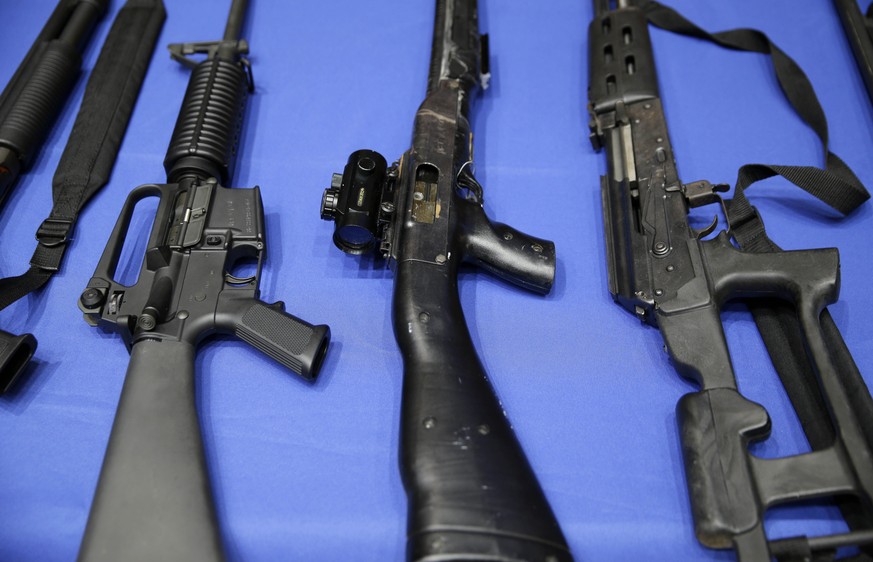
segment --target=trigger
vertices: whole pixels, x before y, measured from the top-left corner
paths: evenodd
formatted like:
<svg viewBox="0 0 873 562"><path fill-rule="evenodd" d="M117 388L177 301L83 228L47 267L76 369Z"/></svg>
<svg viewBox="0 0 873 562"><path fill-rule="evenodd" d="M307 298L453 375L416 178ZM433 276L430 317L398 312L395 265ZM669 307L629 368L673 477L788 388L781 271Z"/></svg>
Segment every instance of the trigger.
<svg viewBox="0 0 873 562"><path fill-rule="evenodd" d="M692 229L694 234L697 239L701 239L709 235L714 232L718 225L718 217L719 216L715 215L711 223L707 226L700 230Z"/></svg>

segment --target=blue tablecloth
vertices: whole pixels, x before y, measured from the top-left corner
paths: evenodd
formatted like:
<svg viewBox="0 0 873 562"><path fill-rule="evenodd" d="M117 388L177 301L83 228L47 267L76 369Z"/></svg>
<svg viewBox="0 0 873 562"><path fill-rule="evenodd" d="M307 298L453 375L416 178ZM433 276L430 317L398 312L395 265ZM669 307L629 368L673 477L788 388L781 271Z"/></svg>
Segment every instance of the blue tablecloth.
<svg viewBox="0 0 873 562"><path fill-rule="evenodd" d="M249 105L234 187L262 186L269 248L262 284L263 299L285 301L290 312L312 322L331 324L334 339L321 378L308 385L238 340L217 337L201 347L197 359L198 404L223 537L233 560L403 560L407 500L396 468L402 368L390 321L391 273L340 253L331 243L332 225L318 220L321 193L355 148L375 148L391 160L408 148L414 112L424 95L432 33L433 0L299 2L253 1L245 27L257 89ZM473 337L494 386L578 560L703 560L732 558L700 547L694 537L674 412L676 401L692 389L671 367L659 334L612 303L607 290L599 185L606 158L592 151L587 138L587 28L593 12L589 1L481 0L481 30L490 34L492 85L476 102L474 125L477 167L490 217L557 243L557 280L550 296L535 296L472 269L461 276L462 301ZM0 313L0 328L38 337L37 362L20 388L0 400L0 560L73 560L84 530L129 356L120 339L86 326L75 300L88 282L126 194L138 184L164 181L163 158L190 72L170 60L164 44L220 38L229 2L168 0L168 17L110 182L83 212L62 269L47 288ZM738 166L748 162L819 165L824 160L817 140L783 100L768 59L652 30L662 93L681 177L733 183ZM829 2L673 0L669 3L707 30L759 27L807 70L830 120L832 146L868 184L873 183L873 112L836 14ZM770 179L750 192L774 240L786 249L839 246L842 263L842 299L829 308L868 383L873 382L873 325L868 317L872 274L870 204L843 220L784 181ZM51 178L71 129L85 83L82 79L31 171L23 176L0 216L0 274L22 273L35 245L32 235L51 207ZM752 451L766 457L807 451L808 445L745 308L732 304L723 315L742 392L766 406L773 419L773 436ZM4 6L0 51L0 84L8 80L54 6L47 0ZM828 533L845 529L834 508L775 508L766 519L770 537ZM105 18L85 55L85 68L92 68L110 23ZM150 224L144 214L131 236L144 236Z"/></svg>

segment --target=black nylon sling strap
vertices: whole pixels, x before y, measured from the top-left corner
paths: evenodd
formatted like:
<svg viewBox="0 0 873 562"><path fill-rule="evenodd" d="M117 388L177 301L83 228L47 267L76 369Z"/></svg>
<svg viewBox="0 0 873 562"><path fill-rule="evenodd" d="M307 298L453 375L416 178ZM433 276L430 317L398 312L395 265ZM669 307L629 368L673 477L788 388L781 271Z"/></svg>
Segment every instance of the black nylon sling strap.
<svg viewBox="0 0 873 562"><path fill-rule="evenodd" d="M0 280L0 310L41 287L58 271L71 233L79 213L86 203L108 180L166 14L161 0L128 0L115 19L92 72L72 131L53 179L53 207L49 216L40 226L36 234L39 243L31 259L29 270L21 275ZM4 362L0 363L0 390L8 387L24 367L21 361ZM0 356L11 353L9 342L16 337L0 331L5 342L0 341Z"/></svg>
<svg viewBox="0 0 873 562"><path fill-rule="evenodd" d="M810 82L799 66L759 30L740 29L711 34L698 27L673 10L653 1L643 7L650 22L665 30L706 40L731 49L770 54L781 90L797 113L816 133L826 153L826 167L749 164L739 168L734 198L726 203L732 237L744 250L754 252L774 252L782 250L767 235L762 220L745 195L745 190L756 182L777 175L782 176L844 215L849 214L870 197L868 191L848 166L837 156L828 150L828 131L826 118ZM747 302L778 374L797 414L812 449L816 450L828 447L834 442L835 432L814 371L809 363L803 336L793 307L781 301L754 299ZM873 445L873 399L830 313L826 309L821 316L822 329L837 368L837 374L852 402L852 407L867 441ZM873 524L870 515L857 500L843 497L836 501L851 529L869 529ZM873 554L868 546L854 560L873 560ZM815 560L833 559L834 553L822 552L815 555Z"/></svg>
<svg viewBox="0 0 873 562"><path fill-rule="evenodd" d="M828 129L826 117L808 78L798 65L763 33L752 29L737 29L711 34L692 23L675 11L656 2L649 2L642 6L649 21L656 26L668 31L709 41L726 48L770 55L778 81L785 96L798 115L817 135L826 154L826 169L809 166L787 166L751 164L740 168L729 218L734 231L734 224L761 223L745 196L744 190L754 182L776 175L782 176L844 215L850 213L870 197L869 192L846 164L828 149ZM758 233L753 227L734 232L738 242L745 250L745 244L753 241Z"/></svg>

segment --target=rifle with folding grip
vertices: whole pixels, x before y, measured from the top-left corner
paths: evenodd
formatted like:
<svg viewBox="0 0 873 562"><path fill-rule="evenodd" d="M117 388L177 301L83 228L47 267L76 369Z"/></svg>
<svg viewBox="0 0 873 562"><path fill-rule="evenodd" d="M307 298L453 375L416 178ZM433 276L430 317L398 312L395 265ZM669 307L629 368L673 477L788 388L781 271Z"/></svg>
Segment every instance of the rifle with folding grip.
<svg viewBox="0 0 873 562"><path fill-rule="evenodd" d="M401 472L409 499L407 558L411 560L571 560L566 542L536 478L489 383L469 335L458 296L457 275L461 263L473 263L521 287L543 294L550 292L555 272L555 244L524 234L504 224L490 222L483 209L483 190L473 174L470 110L473 97L487 79L487 36L479 36L476 0L438 0L427 94L416 115L411 149L389 168L383 156L369 149L352 153L342 174L336 174L322 201L321 218L335 221L334 243L349 254L365 254L377 248L394 271L393 326L404 359L404 384L401 414Z"/></svg>
<svg viewBox="0 0 873 562"><path fill-rule="evenodd" d="M678 30L664 25L666 8L633 0L594 0L595 16L589 28L591 140L596 150L605 147L609 174L600 178L610 291L615 301L644 322L659 328L678 373L700 385L700 391L684 395L677 407L685 469L697 537L708 548L734 548L741 560L769 560L773 557L820 554L841 547L873 542L873 428L865 425L871 413L869 394L824 307L837 301L839 286L839 257L836 249L755 252L738 249L731 240L742 226L738 220L712 238L705 239L717 229L717 219L701 231L692 228L687 217L691 208L721 204L731 222L741 194L726 203L719 195L729 187L704 181L682 183L678 176L658 88L647 18L672 31ZM829 441L815 443L811 453L775 459L758 458L747 451L750 443L767 438L771 423L766 409L739 393L720 317L721 306L730 299L780 299L793 305L803 342L795 360L808 363L813 374L806 391L819 394L833 432ZM764 509L777 504L831 496L855 497L853 532L833 536L767 541L763 523ZM671 12L682 33L700 37L704 34ZM788 177L799 168L771 166L770 170ZM766 177L772 174L755 165L745 167ZM732 32L715 35L722 40Z"/></svg>
<svg viewBox="0 0 873 562"><path fill-rule="evenodd" d="M246 100L253 87L247 43L239 38L247 1L234 0L222 41L169 46L172 56L193 70L164 164L167 174L167 184L146 184L131 191L99 263L78 304L90 324L120 333L132 354L81 550L81 560L216 560L224 558L211 492L194 396L194 350L202 339L217 333L233 334L306 379L316 378L329 343L330 333L327 325L314 326L284 312L284 303L266 304L258 298L261 268L266 250L263 209L259 188L227 188L239 140ZM128 287L113 280L136 203L153 195L160 199L137 282ZM235 266L245 259L257 261L257 269L251 277L235 277ZM198 64L187 56L204 52L207 58Z"/></svg>

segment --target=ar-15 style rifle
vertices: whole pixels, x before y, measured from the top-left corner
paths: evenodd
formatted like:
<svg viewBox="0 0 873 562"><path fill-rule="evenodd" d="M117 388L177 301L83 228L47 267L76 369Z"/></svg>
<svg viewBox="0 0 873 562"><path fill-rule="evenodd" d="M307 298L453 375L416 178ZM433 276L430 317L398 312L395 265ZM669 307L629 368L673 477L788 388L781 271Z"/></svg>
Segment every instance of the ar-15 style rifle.
<svg viewBox="0 0 873 562"><path fill-rule="evenodd" d="M130 349L131 358L81 551L81 560L217 560L223 557L194 397L194 357L197 343L215 333L232 333L308 380L316 377L331 336L327 325L313 326L284 312L282 302L269 305L259 300L258 280L266 248L263 210L259 189L223 188L231 178L247 95L253 89L247 43L239 39L247 1L234 0L223 41L169 46L173 58L194 69L164 164L168 183L141 185L129 195L94 276L79 299L87 322L120 333ZM112 280L136 202L150 196L161 198L137 283L127 287ZM244 259L257 260L257 271L249 278L233 277L235 264ZM185 56L205 52L207 59L198 64Z"/></svg>
<svg viewBox="0 0 873 562"><path fill-rule="evenodd" d="M401 430L401 471L409 498L408 557L412 560L571 560L566 542L537 480L488 381L470 337L459 301L457 279L460 263L473 263L519 286L544 294L551 290L555 269L555 244L490 221L483 211L483 189L473 175L472 134L469 121L472 98L487 76L487 38L478 34L477 0L438 0L427 95L416 115L411 149L389 168L384 157L369 149L352 153L342 175L335 173L331 187L325 191L321 211L323 219L336 221L334 243L346 253L363 254L377 248L395 272L393 326L405 362Z"/></svg>
<svg viewBox="0 0 873 562"><path fill-rule="evenodd" d="M815 194L815 179L828 180L833 191L842 185L818 168L750 165L742 168L734 200L724 202L718 194L729 188L704 181L680 182L660 100L647 18L665 28L711 40L728 47L772 53L779 73L797 66L759 33L742 29L710 36L665 7L631 0L594 0L595 17L589 28L591 139L596 149L607 148L608 175L600 178L610 292L617 303L660 331L679 374L699 384L701 390L683 396L677 407L688 487L698 540L710 548L734 548L741 560L761 560L823 551L873 542L873 409L867 389L825 307L838 299L839 261L837 249L780 251L762 232L746 238L743 223L758 221L757 214L742 195L742 186L779 173ZM760 327L774 298L791 303L797 315L796 342L786 336L778 353L770 332L761 330L783 382L790 362L801 362L808 373L786 384L813 449L810 453L766 460L748 453L749 444L769 436L771 419L764 408L739 394L719 313L723 302L737 298L767 299L753 309ZM843 535L768 541L762 518L767 506L825 496L850 496L858 501L839 504L854 531ZM717 222L698 232L687 221L690 208L721 203L730 222L729 230L705 240L717 228ZM811 88L805 78L791 82L810 102ZM746 244L748 251L733 246L731 237ZM829 155L829 168L839 167ZM747 210L745 220L735 220Z"/></svg>

